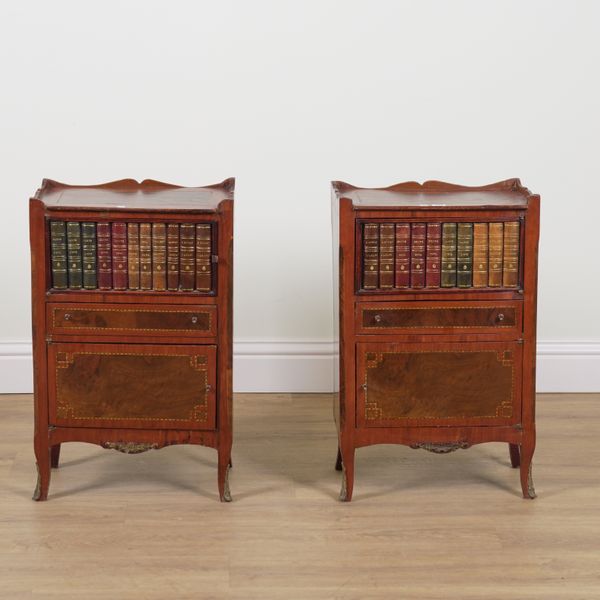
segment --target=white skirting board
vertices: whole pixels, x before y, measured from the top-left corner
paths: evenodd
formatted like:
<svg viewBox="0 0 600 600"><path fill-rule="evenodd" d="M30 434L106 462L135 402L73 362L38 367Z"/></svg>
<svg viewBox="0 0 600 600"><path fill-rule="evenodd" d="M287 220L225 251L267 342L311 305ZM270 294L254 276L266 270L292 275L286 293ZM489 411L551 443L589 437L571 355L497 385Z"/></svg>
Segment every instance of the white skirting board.
<svg viewBox="0 0 600 600"><path fill-rule="evenodd" d="M234 390L238 392L327 392L332 390L334 347L332 343L320 341L239 341L234 344ZM537 392L600 392L600 342L582 341L539 341L538 345ZM0 342L0 393L32 393L32 370L31 343L23 341Z"/></svg>

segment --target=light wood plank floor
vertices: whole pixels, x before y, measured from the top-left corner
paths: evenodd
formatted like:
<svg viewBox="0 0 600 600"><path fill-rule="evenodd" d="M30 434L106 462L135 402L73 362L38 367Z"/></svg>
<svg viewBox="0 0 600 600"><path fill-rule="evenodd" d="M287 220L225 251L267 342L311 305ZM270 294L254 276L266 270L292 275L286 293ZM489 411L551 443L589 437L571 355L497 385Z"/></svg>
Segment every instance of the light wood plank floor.
<svg viewBox="0 0 600 600"><path fill-rule="evenodd" d="M30 396L0 396L0 597L13 600L24 598L145 600L222 599L494 599L600 599L600 442L600 395L544 395L538 401L538 447L533 463L538 500L521 500L517 471L510 469L506 444L487 444L441 457L399 446L381 446L357 450L355 497L350 505L337 502L341 476L333 469L336 450L331 404L327 395L237 395L232 481L233 504L217 502L215 451L183 445L130 457L87 444L64 444L60 469L53 472L48 503L30 501L36 477L32 448L32 401Z"/></svg>

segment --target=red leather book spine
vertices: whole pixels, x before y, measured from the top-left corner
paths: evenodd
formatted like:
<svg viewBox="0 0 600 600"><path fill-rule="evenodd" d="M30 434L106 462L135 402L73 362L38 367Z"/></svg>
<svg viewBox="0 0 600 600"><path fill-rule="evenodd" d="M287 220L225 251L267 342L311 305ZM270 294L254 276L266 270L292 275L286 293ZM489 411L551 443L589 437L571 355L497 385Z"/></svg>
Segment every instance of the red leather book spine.
<svg viewBox="0 0 600 600"><path fill-rule="evenodd" d="M379 266L379 287L383 289L394 288L394 251L395 227L393 223L381 223L380 228L380 246L379 253L380 257Z"/></svg>
<svg viewBox="0 0 600 600"><path fill-rule="evenodd" d="M112 266L111 243L111 236L110 223L104 222L99 222L96 229L97 237L98 274L98 289L112 289Z"/></svg>
<svg viewBox="0 0 600 600"><path fill-rule="evenodd" d="M128 271L127 264L127 224L124 222L113 222L111 227L112 241L112 253L113 289L120 290L127 289L127 275Z"/></svg>
<svg viewBox="0 0 600 600"><path fill-rule="evenodd" d="M137 290L140 286L140 259L139 236L139 223L128 223L127 229L128 231L128 248L128 283L129 289Z"/></svg>
<svg viewBox="0 0 600 600"><path fill-rule="evenodd" d="M395 262L395 288L408 288L410 284L410 248L411 244L410 223L396 223Z"/></svg>
<svg viewBox="0 0 600 600"><path fill-rule="evenodd" d="M440 287L441 262L441 223L427 223L427 230L426 255L426 287L431 288L436 288Z"/></svg>
<svg viewBox="0 0 600 600"><path fill-rule="evenodd" d="M167 226L167 266L168 270L167 275L167 286L168 290L175 291L179 289L179 224L175 223L169 223Z"/></svg>
<svg viewBox="0 0 600 600"><path fill-rule="evenodd" d="M153 289L160 291L166 290L166 227L165 223L152 223L152 275Z"/></svg>
<svg viewBox="0 0 600 600"><path fill-rule="evenodd" d="M426 249L425 245L426 239L426 227L425 223L411 223L411 288L422 288L425 284L425 263Z"/></svg>
<svg viewBox="0 0 600 600"><path fill-rule="evenodd" d="M363 254L362 285L363 289L378 289L379 256L379 223L365 223L363 229Z"/></svg>
<svg viewBox="0 0 600 600"><path fill-rule="evenodd" d="M152 289L152 246L151 223L141 223L139 226L139 249L140 271L140 289L144 290L148 290Z"/></svg>

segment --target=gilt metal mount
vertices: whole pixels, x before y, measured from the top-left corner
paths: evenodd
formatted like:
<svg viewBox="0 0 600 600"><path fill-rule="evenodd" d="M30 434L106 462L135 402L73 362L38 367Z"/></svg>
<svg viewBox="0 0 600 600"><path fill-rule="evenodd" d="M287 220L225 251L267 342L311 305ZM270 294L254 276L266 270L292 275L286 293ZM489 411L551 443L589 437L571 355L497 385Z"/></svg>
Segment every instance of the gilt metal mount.
<svg viewBox="0 0 600 600"><path fill-rule="evenodd" d="M121 442L102 442L102 447L106 449L112 449L127 454L137 454L159 448L158 444L154 443Z"/></svg>
<svg viewBox="0 0 600 600"><path fill-rule="evenodd" d="M440 443L427 443L427 442L411 444L410 447L414 449L423 449L429 452L437 454L445 454L461 449L465 449L469 448L471 444L465 441L460 442Z"/></svg>

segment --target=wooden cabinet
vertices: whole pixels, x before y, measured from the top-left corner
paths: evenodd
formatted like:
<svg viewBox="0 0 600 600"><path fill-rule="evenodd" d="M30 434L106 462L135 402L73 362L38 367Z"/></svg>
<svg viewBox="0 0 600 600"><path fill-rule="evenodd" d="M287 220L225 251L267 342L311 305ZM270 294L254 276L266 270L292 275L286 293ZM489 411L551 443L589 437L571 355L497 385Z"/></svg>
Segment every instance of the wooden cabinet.
<svg viewBox="0 0 600 600"><path fill-rule="evenodd" d="M186 188L150 181L125 180L97 186L71 186L47 180L30 201L35 417L34 445L39 477L33 499L47 499L51 467L58 467L61 443L71 441L88 442L126 453L135 453L179 443L201 444L218 451L218 489L221 500L230 501L228 471L231 464L232 428L232 362L233 178L215 186Z"/></svg>
<svg viewBox="0 0 600 600"><path fill-rule="evenodd" d="M334 296L336 340L339 344L339 362L336 368L335 414L339 444L336 468L343 471L341 500L352 500L355 449L372 444L397 443L442 454L482 442L508 442L512 467L519 467L523 497L535 498L530 466L535 446L535 356L539 200L515 179L481 187L469 187L437 182L418 183L410 182L377 189L358 188L343 182L333 182L332 209L334 236Z"/></svg>

